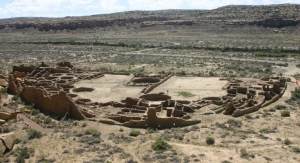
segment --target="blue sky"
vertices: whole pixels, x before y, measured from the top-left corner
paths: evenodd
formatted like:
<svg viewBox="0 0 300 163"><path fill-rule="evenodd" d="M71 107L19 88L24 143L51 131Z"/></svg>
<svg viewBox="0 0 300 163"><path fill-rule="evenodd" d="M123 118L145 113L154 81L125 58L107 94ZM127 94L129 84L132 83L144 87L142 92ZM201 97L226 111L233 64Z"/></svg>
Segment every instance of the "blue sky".
<svg viewBox="0 0 300 163"><path fill-rule="evenodd" d="M286 3L293 3L300 4L300 0L0 0L0 18L21 17L54 17L75 16L79 16L88 15L109 13L125 11L136 10L149 10L172 9L212 9L223 6L236 4L251 5L279 4Z"/></svg>

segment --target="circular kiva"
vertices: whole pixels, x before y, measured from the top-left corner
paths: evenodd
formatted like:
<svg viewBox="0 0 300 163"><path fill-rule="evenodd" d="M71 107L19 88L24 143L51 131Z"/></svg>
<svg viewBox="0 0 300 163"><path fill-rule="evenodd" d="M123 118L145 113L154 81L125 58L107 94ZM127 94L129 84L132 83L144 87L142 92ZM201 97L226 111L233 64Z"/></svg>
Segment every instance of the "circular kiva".
<svg viewBox="0 0 300 163"><path fill-rule="evenodd" d="M76 92L91 92L95 89L94 88L82 87L78 87L80 88L75 88L71 91Z"/></svg>
<svg viewBox="0 0 300 163"><path fill-rule="evenodd" d="M144 99L148 101L163 101L171 99L171 96L163 94L146 94L141 96L138 98Z"/></svg>

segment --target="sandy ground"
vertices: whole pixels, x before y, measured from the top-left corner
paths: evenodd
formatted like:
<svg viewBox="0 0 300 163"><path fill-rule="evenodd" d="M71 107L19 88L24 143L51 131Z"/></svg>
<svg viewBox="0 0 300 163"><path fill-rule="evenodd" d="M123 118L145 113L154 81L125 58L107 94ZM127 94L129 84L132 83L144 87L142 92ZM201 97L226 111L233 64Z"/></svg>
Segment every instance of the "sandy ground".
<svg viewBox="0 0 300 163"><path fill-rule="evenodd" d="M224 95L226 95L226 91L222 90L222 87L229 81L222 81L218 79L220 78L215 78L193 77L182 77L174 76L153 90L151 93L156 93L163 92L167 93L167 89L169 95L172 96L172 99L181 100L196 100L200 98L209 97L220 97ZM178 93L184 91L189 92L195 95L192 97L183 97L178 94Z"/></svg>
<svg viewBox="0 0 300 163"><path fill-rule="evenodd" d="M126 98L127 97L138 97L140 92L141 92L144 87L130 87L123 85L125 84L129 81L130 81L133 76L117 75L110 75L106 74L105 76L97 79L91 80L83 80L75 84L75 87L85 87L94 88L95 90L91 92L78 92L74 93L77 94L82 98L86 98L90 99L95 102L102 102L117 101L121 101L121 100Z"/></svg>

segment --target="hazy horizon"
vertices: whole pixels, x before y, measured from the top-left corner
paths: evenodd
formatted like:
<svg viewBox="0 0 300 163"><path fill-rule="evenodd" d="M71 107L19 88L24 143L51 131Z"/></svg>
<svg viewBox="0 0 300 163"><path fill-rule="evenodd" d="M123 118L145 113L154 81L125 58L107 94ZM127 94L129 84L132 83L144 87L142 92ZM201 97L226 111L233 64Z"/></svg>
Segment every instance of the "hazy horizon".
<svg viewBox="0 0 300 163"><path fill-rule="evenodd" d="M294 4L300 4L300 0L200 0L147 0L82 0L2 0L0 7L0 19L8 18L21 17L55 17L78 16L84 16L101 14L105 14L128 11L143 10L151 11L152 10L184 9L202 9L204 10L209 9L213 9L229 5L260 5L283 4L289 3Z"/></svg>

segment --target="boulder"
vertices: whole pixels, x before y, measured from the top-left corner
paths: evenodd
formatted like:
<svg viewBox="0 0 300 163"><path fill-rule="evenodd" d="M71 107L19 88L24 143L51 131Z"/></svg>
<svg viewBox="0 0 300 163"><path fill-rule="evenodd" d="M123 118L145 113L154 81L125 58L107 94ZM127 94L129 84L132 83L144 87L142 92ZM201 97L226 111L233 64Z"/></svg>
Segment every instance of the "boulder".
<svg viewBox="0 0 300 163"><path fill-rule="evenodd" d="M6 151L9 151L13 149L15 143L16 137L15 133L12 132L10 133L0 135L0 138L1 142L5 148L4 152L3 151L4 148L0 146L0 152L2 152L2 154Z"/></svg>

